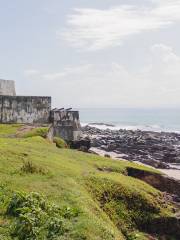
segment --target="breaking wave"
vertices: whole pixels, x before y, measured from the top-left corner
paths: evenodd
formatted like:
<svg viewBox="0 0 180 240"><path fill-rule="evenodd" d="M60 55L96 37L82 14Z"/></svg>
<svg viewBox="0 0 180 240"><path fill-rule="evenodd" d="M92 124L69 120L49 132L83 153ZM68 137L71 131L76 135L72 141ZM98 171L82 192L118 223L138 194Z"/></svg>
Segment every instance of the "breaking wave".
<svg viewBox="0 0 180 240"><path fill-rule="evenodd" d="M129 130L138 130L145 131L162 132L173 132L180 133L180 131L164 127L165 126L155 125L132 125L116 124L104 123L100 123L96 122L98 123L81 123L82 126L88 126L86 125L93 127L103 130L109 129L112 130L118 130L122 129Z"/></svg>

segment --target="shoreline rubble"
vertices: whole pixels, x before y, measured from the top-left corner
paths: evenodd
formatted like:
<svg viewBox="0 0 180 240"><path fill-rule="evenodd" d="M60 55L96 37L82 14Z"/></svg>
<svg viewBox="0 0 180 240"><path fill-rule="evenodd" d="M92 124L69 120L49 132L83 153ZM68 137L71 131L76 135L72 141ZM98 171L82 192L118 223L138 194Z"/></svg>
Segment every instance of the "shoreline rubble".
<svg viewBox="0 0 180 240"><path fill-rule="evenodd" d="M167 172L167 170L174 170L180 173L180 134L172 132L157 132L137 130L129 130L121 129L119 130L101 129L91 126L87 125L82 127L83 135L89 138L91 142L91 147L90 151L96 152L96 154L109 156L113 158L137 162L156 168L164 170Z"/></svg>

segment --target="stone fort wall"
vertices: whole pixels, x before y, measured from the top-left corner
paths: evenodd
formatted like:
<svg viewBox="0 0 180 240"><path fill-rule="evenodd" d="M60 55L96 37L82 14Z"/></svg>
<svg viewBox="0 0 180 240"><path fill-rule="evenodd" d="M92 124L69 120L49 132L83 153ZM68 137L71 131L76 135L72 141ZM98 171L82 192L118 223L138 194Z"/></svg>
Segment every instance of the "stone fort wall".
<svg viewBox="0 0 180 240"><path fill-rule="evenodd" d="M25 96L5 96L1 95L0 98L0 123L31 123L29 124L38 123L48 123L49 121L49 117L51 109L51 97L45 97Z"/></svg>
<svg viewBox="0 0 180 240"><path fill-rule="evenodd" d="M16 95L15 86L15 82L12 80L4 80L0 79L0 95L5 95L14 96Z"/></svg>
<svg viewBox="0 0 180 240"><path fill-rule="evenodd" d="M81 130L80 132L81 127L80 124L79 113L78 111L66 110L61 110L55 109L50 112L50 121L53 125L53 135L58 137L62 137L64 140L69 141L77 140L79 139L81 135Z"/></svg>
<svg viewBox="0 0 180 240"><path fill-rule="evenodd" d="M15 81L3 80L0 79L0 123L4 123L9 124L14 123L14 124L18 123L27 124L51 124L51 127L48 136L52 140L54 136L61 137L65 140L70 141L74 141L79 140L81 136L79 115L79 111L71 111L71 109L57 109L51 110L51 97L45 96L42 97L38 96L16 96L15 87Z"/></svg>

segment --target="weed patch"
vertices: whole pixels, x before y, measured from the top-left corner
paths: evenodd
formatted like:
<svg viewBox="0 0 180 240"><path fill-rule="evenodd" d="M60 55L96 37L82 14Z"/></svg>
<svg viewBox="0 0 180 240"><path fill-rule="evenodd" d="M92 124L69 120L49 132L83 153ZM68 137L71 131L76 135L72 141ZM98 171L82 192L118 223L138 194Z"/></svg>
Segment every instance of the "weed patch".
<svg viewBox="0 0 180 240"><path fill-rule="evenodd" d="M58 148L68 148L68 146L66 142L61 138L58 137L54 137L53 141L56 145Z"/></svg>
<svg viewBox="0 0 180 240"><path fill-rule="evenodd" d="M20 173L33 174L40 174L44 175L48 174L48 169L47 171L44 167L38 166L32 162L30 161L23 161L23 164L20 170L22 172Z"/></svg>
<svg viewBox="0 0 180 240"><path fill-rule="evenodd" d="M47 201L44 197L37 193L33 192L28 194L21 192L15 192L9 202L7 209L6 215L15 218L15 219L11 225L10 232L12 237L20 240L49 239L53 239L58 236L62 236L69 231L70 221L74 218L78 217L79 213L78 209L72 209L68 207L60 209L58 206Z"/></svg>

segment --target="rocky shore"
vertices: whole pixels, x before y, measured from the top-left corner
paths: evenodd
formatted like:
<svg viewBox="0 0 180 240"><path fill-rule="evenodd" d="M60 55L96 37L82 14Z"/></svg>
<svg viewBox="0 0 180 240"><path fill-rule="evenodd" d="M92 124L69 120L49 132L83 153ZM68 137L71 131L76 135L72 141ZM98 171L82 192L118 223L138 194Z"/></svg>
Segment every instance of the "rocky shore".
<svg viewBox="0 0 180 240"><path fill-rule="evenodd" d="M167 169L178 169L176 165L180 164L180 134L176 133L160 132L156 132L136 130L122 130L124 129L116 130L111 130L109 129L103 130L87 125L82 128L83 134L90 138L92 147L105 152L108 157L109 151L117 155L115 157L131 161L137 161L151 166L156 168Z"/></svg>

